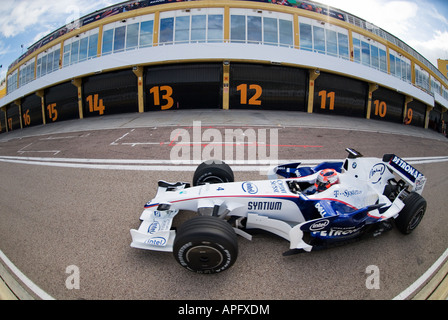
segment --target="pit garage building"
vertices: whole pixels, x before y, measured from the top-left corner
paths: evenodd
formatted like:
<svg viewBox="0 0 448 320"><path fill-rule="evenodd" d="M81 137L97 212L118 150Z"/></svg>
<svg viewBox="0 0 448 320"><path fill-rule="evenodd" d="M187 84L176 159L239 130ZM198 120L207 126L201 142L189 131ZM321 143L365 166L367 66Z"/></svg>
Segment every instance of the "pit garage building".
<svg viewBox="0 0 448 320"><path fill-rule="evenodd" d="M283 110L313 113L332 114L394 122L440 131L442 120L448 121L448 79L432 64L408 45L384 30L347 12L308 1L274 1L199 0L195 1L146 0L125 2L92 13L56 30L33 45L8 68L6 94L0 101L0 131L5 132L32 126L67 120L133 112L149 112L191 108L224 109Z"/></svg>

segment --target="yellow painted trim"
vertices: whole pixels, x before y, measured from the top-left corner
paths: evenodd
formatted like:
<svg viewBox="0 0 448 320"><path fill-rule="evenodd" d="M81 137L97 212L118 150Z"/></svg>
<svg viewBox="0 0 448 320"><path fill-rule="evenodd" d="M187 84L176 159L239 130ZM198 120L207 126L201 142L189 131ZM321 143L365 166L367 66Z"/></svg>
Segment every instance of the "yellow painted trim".
<svg viewBox="0 0 448 320"><path fill-rule="evenodd" d="M17 70L17 78L16 89L19 89L20 87L20 66Z"/></svg>
<svg viewBox="0 0 448 320"><path fill-rule="evenodd" d="M41 107L42 117L42 121L44 125L46 124L46 120L45 105L45 95L44 90L40 90L34 93L41 98Z"/></svg>
<svg viewBox="0 0 448 320"><path fill-rule="evenodd" d="M155 12L153 27L153 46L158 46L159 30L160 18L160 14L158 10L157 12Z"/></svg>
<svg viewBox="0 0 448 320"><path fill-rule="evenodd" d="M319 77L320 73L320 71L316 70L312 69L314 70L309 70L309 75L308 94L308 99L307 112L309 113L313 113L314 97L315 84L315 80Z"/></svg>
<svg viewBox="0 0 448 320"><path fill-rule="evenodd" d="M61 42L60 47L60 54L59 65L59 69L62 69L63 63L64 46L64 42Z"/></svg>
<svg viewBox="0 0 448 320"><path fill-rule="evenodd" d="M416 77L415 66L415 62L413 61L411 61L411 81L414 85L416 82Z"/></svg>
<svg viewBox="0 0 448 320"><path fill-rule="evenodd" d="M366 119L370 119L371 117L371 111L373 92L376 91L378 88L378 84L374 83L369 83L368 99L367 106Z"/></svg>
<svg viewBox="0 0 448 320"><path fill-rule="evenodd" d="M230 86L230 64L224 61L223 66L223 104L222 108L225 110L229 110L229 100L230 94L229 90Z"/></svg>
<svg viewBox="0 0 448 320"><path fill-rule="evenodd" d="M353 39L353 35L351 30L349 28L348 32L349 42L349 51L350 49L349 55L350 61L354 62L354 52Z"/></svg>
<svg viewBox="0 0 448 320"><path fill-rule="evenodd" d="M103 31L103 25L100 25L99 28L98 38L97 49L97 57L100 57L102 52L102 47ZM61 60L62 62L62 59Z"/></svg>
<svg viewBox="0 0 448 320"><path fill-rule="evenodd" d="M447 67L448 63L448 60L442 59L437 59L437 64L438 70L448 78L448 71Z"/></svg>
<svg viewBox="0 0 448 320"><path fill-rule="evenodd" d="M139 113L143 113L144 111L144 101L143 74L144 68L140 66L138 66L133 68L133 72L137 77L138 98L138 111Z"/></svg>
<svg viewBox="0 0 448 320"><path fill-rule="evenodd" d="M223 20L224 26L224 41L225 43L230 42L230 10L229 6L225 6L224 9L224 22Z"/></svg>
<svg viewBox="0 0 448 320"><path fill-rule="evenodd" d="M79 119L83 119L84 118L83 113L83 107L82 90L82 78L75 78L77 79L73 79L71 83L78 88L78 103Z"/></svg>
<svg viewBox="0 0 448 320"><path fill-rule="evenodd" d="M34 75L33 80L36 80L37 72L37 56L35 56L34 61L35 59L34 64L34 73L33 73Z"/></svg>
<svg viewBox="0 0 448 320"><path fill-rule="evenodd" d="M294 48L300 49L300 28L299 24L298 15L296 12L293 16L294 32Z"/></svg>
<svg viewBox="0 0 448 320"><path fill-rule="evenodd" d="M390 74L390 56L389 47L386 47L386 51L387 65L387 73ZM411 73L412 71L412 66L411 68Z"/></svg>

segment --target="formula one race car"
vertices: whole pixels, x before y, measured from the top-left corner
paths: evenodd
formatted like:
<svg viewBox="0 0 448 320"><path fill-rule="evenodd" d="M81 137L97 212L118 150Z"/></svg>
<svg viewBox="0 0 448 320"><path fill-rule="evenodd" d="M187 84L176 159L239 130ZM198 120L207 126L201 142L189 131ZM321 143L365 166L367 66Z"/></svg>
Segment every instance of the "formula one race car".
<svg viewBox="0 0 448 320"><path fill-rule="evenodd" d="M193 176L193 186L183 182L171 183L159 181L156 197L148 202L140 218L141 224L138 230L131 230L132 241L131 247L151 250L173 252L175 258L183 267L198 273L218 273L231 267L236 260L238 252L237 234L251 240L250 229L260 229L275 234L289 241L289 249L284 255L311 251L361 238L366 235L377 235L395 226L404 234L410 234L418 225L426 212L426 200L421 196L426 180L423 174L396 155L387 154L380 158L363 157L357 150L347 148L348 156L343 162L324 162L314 167L300 167L298 162L273 167L268 172L269 180L234 182L234 176L230 167L222 161L207 161L198 166ZM176 230L172 228L173 218L182 210L198 212L198 216L186 221ZM278 175L287 178L278 180Z"/></svg>

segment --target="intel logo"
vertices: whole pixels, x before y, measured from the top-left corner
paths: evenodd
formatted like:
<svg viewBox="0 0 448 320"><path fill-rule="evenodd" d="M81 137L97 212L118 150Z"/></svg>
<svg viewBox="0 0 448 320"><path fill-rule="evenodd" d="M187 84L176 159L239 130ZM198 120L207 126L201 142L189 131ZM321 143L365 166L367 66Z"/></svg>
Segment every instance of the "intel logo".
<svg viewBox="0 0 448 320"><path fill-rule="evenodd" d="M152 234L159 231L160 229L160 223L156 221L154 222L150 225L148 229L148 233Z"/></svg>
<svg viewBox="0 0 448 320"><path fill-rule="evenodd" d="M165 238L161 237L155 237L147 240L144 242L150 245L158 246L162 246L166 245L167 240Z"/></svg>
<svg viewBox="0 0 448 320"><path fill-rule="evenodd" d="M386 167L384 164L380 163L376 164L375 164L370 171L369 176L369 178L372 184L376 184L376 183L380 182L381 179L386 169Z"/></svg>
<svg viewBox="0 0 448 320"><path fill-rule="evenodd" d="M242 185L242 187L243 191L248 193L251 194L256 194L258 192L258 188L257 187L254 183L250 182L244 182Z"/></svg>
<svg viewBox="0 0 448 320"><path fill-rule="evenodd" d="M329 225L330 221L328 219L324 219L316 222L309 227L309 230L312 231L316 231L324 229L325 227Z"/></svg>

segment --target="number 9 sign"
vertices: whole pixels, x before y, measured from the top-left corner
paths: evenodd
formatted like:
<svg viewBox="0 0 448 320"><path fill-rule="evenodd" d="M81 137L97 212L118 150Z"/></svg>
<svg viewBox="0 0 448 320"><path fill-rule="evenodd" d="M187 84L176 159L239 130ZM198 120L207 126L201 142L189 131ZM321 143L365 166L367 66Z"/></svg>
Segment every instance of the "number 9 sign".
<svg viewBox="0 0 448 320"><path fill-rule="evenodd" d="M413 112L413 111L410 107L409 109L408 107L406 116L404 120L404 124L408 125L412 122Z"/></svg>

